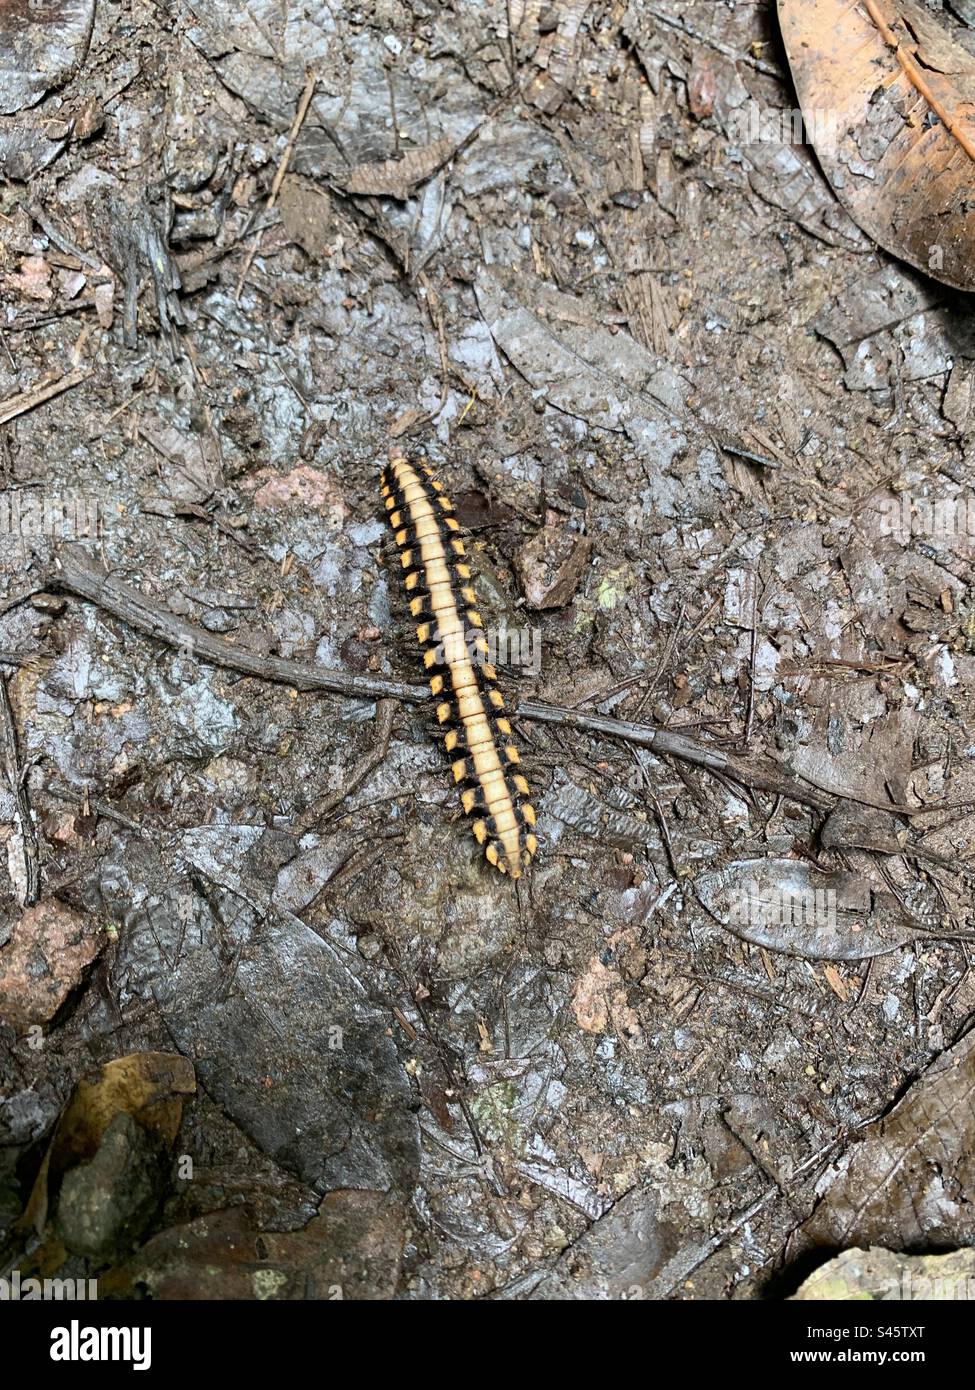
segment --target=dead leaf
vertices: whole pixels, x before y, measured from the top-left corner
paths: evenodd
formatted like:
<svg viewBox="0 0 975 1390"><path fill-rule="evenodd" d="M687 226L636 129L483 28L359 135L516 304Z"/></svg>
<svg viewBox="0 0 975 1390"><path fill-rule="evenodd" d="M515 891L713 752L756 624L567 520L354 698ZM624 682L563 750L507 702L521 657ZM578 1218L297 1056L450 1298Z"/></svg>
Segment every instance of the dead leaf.
<svg viewBox="0 0 975 1390"><path fill-rule="evenodd" d="M176 1137L182 1117L182 1098L197 1090L193 1065L180 1055L150 1052L118 1058L103 1066L93 1080L79 1082L57 1122L23 1214L14 1227L18 1238L25 1241L39 1235L43 1239L31 1254L31 1268L45 1276L59 1269L67 1253L58 1235L48 1228L49 1215L53 1212L64 1176L71 1170L91 1162L112 1122L120 1115L129 1115L161 1145L170 1146Z"/></svg>
<svg viewBox="0 0 975 1390"><path fill-rule="evenodd" d="M152 447L162 461L159 472L174 502L190 505L206 503L221 481L220 460L210 438L181 431L171 424L155 422L139 425L139 433Z"/></svg>
<svg viewBox="0 0 975 1390"><path fill-rule="evenodd" d="M809 136L834 191L859 226L883 248L939 280L965 290L975 289L975 222L970 213L975 154L975 60L929 12L909 0L777 0L784 42Z"/></svg>
<svg viewBox="0 0 975 1390"><path fill-rule="evenodd" d="M302 508L327 516L333 525L340 526L350 511L335 480L328 475L307 465L300 465L283 476L264 469L257 475L258 479L266 479L254 494L254 503L257 508L275 510L298 503Z"/></svg>
<svg viewBox="0 0 975 1390"><path fill-rule="evenodd" d="M851 1145L818 1188L826 1193L798 1233L791 1253L795 1255L817 1246L844 1247L881 1245L890 1249L949 1248L975 1243L975 1211L969 1198L975 1181L975 1029L936 1060L885 1118L869 1126L859 1141Z"/></svg>
<svg viewBox="0 0 975 1390"><path fill-rule="evenodd" d="M570 602L588 566L591 546L588 538L561 525L556 514L549 514L544 527L520 547L513 560L521 582L527 605L533 609L561 608Z"/></svg>
<svg viewBox="0 0 975 1390"><path fill-rule="evenodd" d="M426 146L414 149L399 158L378 162L368 162L357 165L338 181L347 193L369 196L383 196L404 202L416 186L430 178L451 158L459 146L455 139L443 138Z"/></svg>
<svg viewBox="0 0 975 1390"><path fill-rule="evenodd" d="M344 1300L392 1298L397 1285L406 1226L403 1204L390 1192L344 1190L326 1194L317 1213L302 1230L281 1232L259 1231L241 1206L213 1213L155 1235L130 1261L98 1277L100 1296L131 1298L147 1288L153 1298L165 1300Z"/></svg>
<svg viewBox="0 0 975 1390"><path fill-rule="evenodd" d="M815 959L853 961L887 953L913 939L916 934L902 915L895 899L873 892L865 875L841 872L819 873L800 860L760 858L738 861L719 870L703 874L694 883L696 894L707 911L738 937L769 950Z"/></svg>
<svg viewBox="0 0 975 1390"><path fill-rule="evenodd" d="M114 318L114 280L97 284L94 291L94 299L96 311L100 327L107 331L111 328Z"/></svg>
<svg viewBox="0 0 975 1390"><path fill-rule="evenodd" d="M637 1015L627 1002L627 992L620 974L606 967L598 957L593 957L585 974L577 980L572 999L572 1005L578 1026L584 1031L595 1034L605 1033L611 1028L616 1034L628 1039L636 1038L642 1033Z"/></svg>
<svg viewBox="0 0 975 1390"><path fill-rule="evenodd" d="M679 382L625 331L613 332L597 320L597 311L575 296L564 294L536 278L503 266L482 269L475 284L478 306L498 346L517 369L555 407L605 430L626 432L642 452L653 455L661 468L686 445L691 422L684 422Z"/></svg>
<svg viewBox="0 0 975 1390"><path fill-rule="evenodd" d="M63 84L86 56L93 26L95 6L93 0L5 0L0 10L0 113L10 114L37 103L46 91Z"/></svg>
<svg viewBox="0 0 975 1390"><path fill-rule="evenodd" d="M830 987L839 999L844 1003L848 1002L850 991L846 981L833 964L829 963L824 966L824 975Z"/></svg>

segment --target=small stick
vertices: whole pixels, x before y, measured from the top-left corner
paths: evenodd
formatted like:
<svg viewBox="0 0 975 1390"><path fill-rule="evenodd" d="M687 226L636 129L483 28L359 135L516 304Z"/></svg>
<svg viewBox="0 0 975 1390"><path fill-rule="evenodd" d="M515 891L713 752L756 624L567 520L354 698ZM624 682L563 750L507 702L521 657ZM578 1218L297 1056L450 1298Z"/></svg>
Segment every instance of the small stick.
<svg viewBox="0 0 975 1390"><path fill-rule="evenodd" d="M185 621L117 579L96 569L79 548L69 547L59 556L59 570L52 578L52 585L96 604L133 627L170 646L222 667L305 691L322 690L357 700L397 699L420 704L430 699L429 687L331 670L305 663L264 656L231 643ZM927 813L936 808L902 806L817 786L812 778L798 779L774 767L759 767L676 732L534 701L522 701L514 712L517 718L583 730L614 738L687 762L756 790L767 791L824 812L832 810L839 800L849 800L904 817Z"/></svg>
<svg viewBox="0 0 975 1390"><path fill-rule="evenodd" d="M306 84L299 102L294 121L280 163L273 180L265 211L269 212L274 208L281 186L290 163L298 136L312 99L317 81L317 73L309 68L306 75ZM262 240L263 229L257 233L247 254L238 281L235 294L235 303L239 303L245 281Z"/></svg>
<svg viewBox="0 0 975 1390"><path fill-rule="evenodd" d="M334 792L322 802L311 805L297 820L292 832L296 835L301 835L326 818L341 805L384 760L388 752L394 719L398 704L394 699L383 699L377 703L373 747L352 770L344 787Z"/></svg>
<svg viewBox="0 0 975 1390"><path fill-rule="evenodd" d="M759 612L758 591L758 573L754 567L751 572L752 598L749 668L749 683L744 734L742 745L746 752L750 743L753 724L755 697L755 668L757 644L757 633Z"/></svg>
<svg viewBox="0 0 975 1390"><path fill-rule="evenodd" d="M88 368L77 367L57 380L10 397L4 402L0 403L0 424L4 424L19 415L31 410L50 399L77 385L91 375Z"/></svg>
<svg viewBox="0 0 975 1390"><path fill-rule="evenodd" d="M91 564L80 550L71 547L59 556L59 569L51 581L58 587L97 604L121 620L170 646L216 665L303 690L325 690L354 699L394 698L418 702L429 698L429 686L413 686L363 675L353 675L303 663L264 656L228 642L184 621L111 575L103 574Z"/></svg>
<svg viewBox="0 0 975 1390"><path fill-rule="evenodd" d="M37 902L40 890L39 846L18 754L16 728L6 680L0 677L0 749L4 768L10 788L15 800L22 836L26 883L23 906L28 907Z"/></svg>
<svg viewBox="0 0 975 1390"><path fill-rule="evenodd" d="M39 202L33 201L28 204L28 211L32 219L37 223L48 238L52 242L62 251L76 258L90 269L99 273L107 269L104 262L87 252L69 238L49 220Z"/></svg>

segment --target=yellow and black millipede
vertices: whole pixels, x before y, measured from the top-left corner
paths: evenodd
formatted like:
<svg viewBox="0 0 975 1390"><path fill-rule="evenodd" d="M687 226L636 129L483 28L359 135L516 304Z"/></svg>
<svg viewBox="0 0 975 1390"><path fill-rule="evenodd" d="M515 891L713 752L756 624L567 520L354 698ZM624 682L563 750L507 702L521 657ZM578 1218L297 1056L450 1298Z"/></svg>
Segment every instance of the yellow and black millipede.
<svg viewBox="0 0 975 1390"><path fill-rule="evenodd" d="M465 813L473 819L472 831L490 863L516 880L536 852L535 815L512 735L494 668L486 661L488 649L461 530L449 501L429 467L395 456L381 474L381 492L398 549L411 616L419 621L416 630L433 696L438 697L437 714Z"/></svg>

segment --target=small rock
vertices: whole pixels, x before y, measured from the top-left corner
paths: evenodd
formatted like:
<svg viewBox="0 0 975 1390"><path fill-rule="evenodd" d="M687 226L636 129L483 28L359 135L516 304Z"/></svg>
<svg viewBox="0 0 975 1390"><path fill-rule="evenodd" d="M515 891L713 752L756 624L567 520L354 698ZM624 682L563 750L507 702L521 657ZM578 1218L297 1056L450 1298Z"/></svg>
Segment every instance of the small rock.
<svg viewBox="0 0 975 1390"><path fill-rule="evenodd" d="M168 1152L127 1112L121 1112L110 1122L93 1160L69 1170L62 1180L56 1218L57 1231L68 1249L95 1261L113 1261L128 1254L138 1242L155 1213L164 1194L169 1163Z"/></svg>
<svg viewBox="0 0 975 1390"><path fill-rule="evenodd" d="M10 943L0 951L0 1022L21 1031L32 1024L43 1024L52 1018L81 979L84 971L98 955L103 939L79 914L53 899L43 901L25 910L15 925Z"/></svg>

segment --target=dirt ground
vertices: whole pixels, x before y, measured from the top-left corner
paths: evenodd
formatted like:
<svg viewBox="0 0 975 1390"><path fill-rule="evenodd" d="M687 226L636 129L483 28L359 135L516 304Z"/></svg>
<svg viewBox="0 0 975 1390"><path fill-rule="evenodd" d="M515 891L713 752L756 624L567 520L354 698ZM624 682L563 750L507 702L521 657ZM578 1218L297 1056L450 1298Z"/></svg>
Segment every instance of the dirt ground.
<svg viewBox="0 0 975 1390"><path fill-rule="evenodd" d="M750 108L790 118L796 103L770 3L366 0L356 9L215 0L46 0L40 11L0 10L16 59L0 61L0 655L9 705L0 814L0 1224L15 1252L127 1296L752 1299L792 1292L811 1252L860 1245L939 1251L973 1243L973 937L975 528L935 526L923 503L967 503L972 473L975 351L970 302L879 252L841 209L806 145L743 129ZM66 584L57 559L73 544L159 611L256 654L414 686L422 676L385 542L377 476L394 443L435 466L471 533L486 623L526 633L534 656L501 672L508 696L682 734L730 760L730 772L555 719L517 720L542 846L517 888L485 865L464 822L427 706L311 691L213 664L194 641L162 641ZM177 1122L163 1136L132 1105L67 1158L39 1218L35 1184L57 1120L79 1081L118 1058L151 1053L190 1061ZM776 927L737 910L756 879L766 894L819 889L831 911ZM106 1195L129 1212L125 1228L98 1226Z"/></svg>

